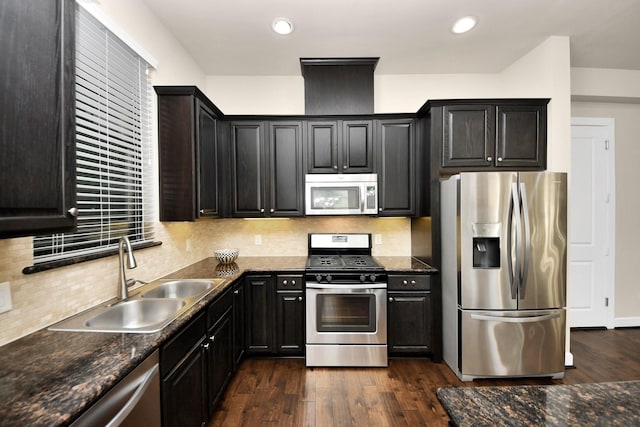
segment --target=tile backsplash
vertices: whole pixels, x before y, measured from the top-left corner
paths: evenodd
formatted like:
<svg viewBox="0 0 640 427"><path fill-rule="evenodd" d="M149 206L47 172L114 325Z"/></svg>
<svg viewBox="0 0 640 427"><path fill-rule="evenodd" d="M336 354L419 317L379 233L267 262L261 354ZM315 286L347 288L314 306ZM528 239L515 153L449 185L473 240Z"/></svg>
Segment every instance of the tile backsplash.
<svg viewBox="0 0 640 427"><path fill-rule="evenodd" d="M332 232L358 232L379 235L380 244L373 243L373 255L384 256L409 256L411 252L411 224L408 218L328 217L255 220L233 219L210 219L193 222L156 223L157 239L163 242L161 246L135 251L138 268L127 271L128 277L149 281L159 278L202 259L213 255L216 249L230 247L239 248L241 256L307 256L307 233ZM11 282L13 309L0 315L0 346L116 296L118 273L118 258L114 256L29 275L23 275L21 270L33 262L32 237L0 240L0 282Z"/></svg>

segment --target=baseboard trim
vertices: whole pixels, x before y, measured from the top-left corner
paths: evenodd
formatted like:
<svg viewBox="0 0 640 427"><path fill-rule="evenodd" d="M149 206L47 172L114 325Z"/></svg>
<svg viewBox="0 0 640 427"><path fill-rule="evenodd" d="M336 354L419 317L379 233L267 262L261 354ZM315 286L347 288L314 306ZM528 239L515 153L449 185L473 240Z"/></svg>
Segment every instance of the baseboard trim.
<svg viewBox="0 0 640 427"><path fill-rule="evenodd" d="M622 317L618 318L614 318L614 326L615 328L622 327L640 327L640 317Z"/></svg>

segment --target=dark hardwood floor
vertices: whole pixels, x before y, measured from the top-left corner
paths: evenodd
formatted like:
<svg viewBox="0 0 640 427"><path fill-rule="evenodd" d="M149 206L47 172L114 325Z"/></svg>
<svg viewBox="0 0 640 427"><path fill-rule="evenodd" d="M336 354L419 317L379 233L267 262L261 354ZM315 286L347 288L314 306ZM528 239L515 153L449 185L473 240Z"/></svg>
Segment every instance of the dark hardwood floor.
<svg viewBox="0 0 640 427"><path fill-rule="evenodd" d="M434 393L441 386L465 386L543 384L570 384L634 380L640 380L640 327L610 330L573 330L571 334L571 350L574 356L575 368L567 369L564 380L553 380L545 378L483 380L462 383L445 364L417 359L391 359L388 368L306 368L303 359L248 359L243 362L228 388L209 427L226 426L373 426L446 426L449 419Z"/></svg>

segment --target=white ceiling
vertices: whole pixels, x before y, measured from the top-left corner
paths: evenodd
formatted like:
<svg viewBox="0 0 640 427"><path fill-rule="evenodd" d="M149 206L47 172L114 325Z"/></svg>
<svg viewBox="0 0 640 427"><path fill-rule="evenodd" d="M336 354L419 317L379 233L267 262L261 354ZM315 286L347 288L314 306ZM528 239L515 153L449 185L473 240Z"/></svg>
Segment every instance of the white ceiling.
<svg viewBox="0 0 640 427"><path fill-rule="evenodd" d="M376 74L481 73L499 72L550 36L570 36L571 67L584 67L640 70L640 0L144 0L187 50L207 75L301 75L299 57L380 57ZM475 15L478 19L478 26L468 34L452 35L450 28L454 20L465 15ZM278 15L293 19L295 30L290 36L280 36L271 30L271 23Z"/></svg>

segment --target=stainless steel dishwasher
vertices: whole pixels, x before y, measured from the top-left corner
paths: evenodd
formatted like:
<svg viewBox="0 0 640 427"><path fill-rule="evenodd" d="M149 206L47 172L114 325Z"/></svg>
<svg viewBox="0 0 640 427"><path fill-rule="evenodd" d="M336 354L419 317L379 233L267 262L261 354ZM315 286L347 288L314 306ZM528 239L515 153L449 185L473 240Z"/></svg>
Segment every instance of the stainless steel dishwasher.
<svg viewBox="0 0 640 427"><path fill-rule="evenodd" d="M159 363L159 352L157 350L117 384L104 396L76 420L71 426L76 427L87 427L104 426L110 427L123 426L148 427L161 425Z"/></svg>

